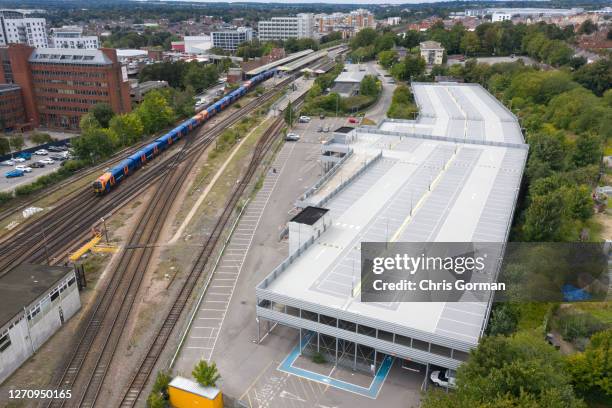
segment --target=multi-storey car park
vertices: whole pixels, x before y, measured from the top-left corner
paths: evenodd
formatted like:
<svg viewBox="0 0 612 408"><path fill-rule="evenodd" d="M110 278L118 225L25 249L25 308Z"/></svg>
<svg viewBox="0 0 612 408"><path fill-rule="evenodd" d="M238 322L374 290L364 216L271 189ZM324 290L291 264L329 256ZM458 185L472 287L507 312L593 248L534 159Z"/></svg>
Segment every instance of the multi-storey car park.
<svg viewBox="0 0 612 408"><path fill-rule="evenodd" d="M323 160L335 161L335 167L297 202L302 211L289 222L289 257L256 286L258 328L271 329L276 323L298 329L300 336L300 352L322 352L332 361L370 370L389 356L424 364L456 369L467 357L470 350L476 346L487 325L491 302L433 303L364 303L360 301L360 243L381 241L416 242L503 242L507 240L528 151L517 118L481 86L473 84L443 83L434 84L413 83L412 87L420 112L416 120L385 120L378 127L342 128L332 141L323 147Z"/></svg>

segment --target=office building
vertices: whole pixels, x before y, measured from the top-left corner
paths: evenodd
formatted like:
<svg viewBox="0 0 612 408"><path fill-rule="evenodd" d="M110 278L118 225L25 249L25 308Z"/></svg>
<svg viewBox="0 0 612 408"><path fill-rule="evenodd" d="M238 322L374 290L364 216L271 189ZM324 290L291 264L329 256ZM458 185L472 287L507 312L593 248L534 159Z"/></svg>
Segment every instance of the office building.
<svg viewBox="0 0 612 408"><path fill-rule="evenodd" d="M116 50L103 48L98 50L74 49L35 48L20 44L13 44L0 49L0 60L2 68L0 72L0 83L12 83L20 85L27 121L35 127L40 126L53 129L61 129L78 130L80 118L98 103L108 103L115 113L125 113L131 111L130 92L127 73L118 60Z"/></svg>
<svg viewBox="0 0 612 408"><path fill-rule="evenodd" d="M314 38L314 15L311 13L301 13L291 17L274 17L269 20L258 22L258 37L261 41L274 40L286 40L290 38Z"/></svg>
<svg viewBox="0 0 612 408"><path fill-rule="evenodd" d="M26 123L23 101L21 93L21 89L18 85L10 84L0 84L0 131L10 131L22 129Z"/></svg>
<svg viewBox="0 0 612 408"><path fill-rule="evenodd" d="M322 158L343 157L335 163L340 167L329 172L297 201L296 207L303 209L289 223L289 257L256 286L258 335L260 340L278 324L295 329L299 336L299 352L311 356L319 353L332 363L373 372L385 361L393 358L422 364L455 369L466 360L485 332L492 303L492 293L478 299L465 292L460 301L362 301L361 252L363 242L410 242L414 243L457 242L476 243L505 242L508 238L528 151L516 117L481 86L473 84L443 83L413 83L412 88L420 113L417 120L385 120L377 127L339 128L331 141L322 145ZM472 279L496 280L498 265L493 262L491 267Z"/></svg>
<svg viewBox="0 0 612 408"><path fill-rule="evenodd" d="M235 52L240 44L254 40L253 39L253 32L252 28L246 27L240 27L235 30L231 30L211 32L212 42L214 48L221 48L226 51Z"/></svg>
<svg viewBox="0 0 612 408"><path fill-rule="evenodd" d="M191 54L204 54L213 47L211 36L207 35L201 35L197 36L184 36L184 52Z"/></svg>
<svg viewBox="0 0 612 408"><path fill-rule="evenodd" d="M75 269L58 266L36 265L22 264L0 277L0 296L3 300L3 306L0 310L0 384L7 378L31 356L67 321L79 310L81 305Z"/></svg>
<svg viewBox="0 0 612 408"><path fill-rule="evenodd" d="M0 10L0 46L15 43L26 44L30 46L45 48L49 46L48 38L46 28L46 20L43 18L35 18L29 17L25 11L7 10Z"/></svg>
<svg viewBox="0 0 612 408"><path fill-rule="evenodd" d="M64 27L52 29L51 43L54 48L89 49L99 49L99 40L97 36L83 36L83 28L76 26L62 26Z"/></svg>

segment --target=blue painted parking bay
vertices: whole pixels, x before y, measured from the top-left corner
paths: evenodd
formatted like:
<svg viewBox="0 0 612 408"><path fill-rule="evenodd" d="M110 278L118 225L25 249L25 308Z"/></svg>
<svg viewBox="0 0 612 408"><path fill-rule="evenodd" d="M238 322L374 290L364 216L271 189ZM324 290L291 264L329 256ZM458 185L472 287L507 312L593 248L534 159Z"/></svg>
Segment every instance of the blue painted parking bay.
<svg viewBox="0 0 612 408"><path fill-rule="evenodd" d="M374 399L376 398L394 362L394 358L390 356L385 357L372 382L368 388L360 386L317 373L293 366L293 365L301 353L299 345L298 344L277 368L281 371L327 385ZM304 336L302 343L302 348L310 341L310 336Z"/></svg>

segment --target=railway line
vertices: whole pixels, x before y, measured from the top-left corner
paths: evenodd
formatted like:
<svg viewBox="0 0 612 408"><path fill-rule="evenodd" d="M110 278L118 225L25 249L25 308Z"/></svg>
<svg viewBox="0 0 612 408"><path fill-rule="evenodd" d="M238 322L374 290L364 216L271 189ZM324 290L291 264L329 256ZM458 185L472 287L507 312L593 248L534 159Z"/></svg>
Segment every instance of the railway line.
<svg viewBox="0 0 612 408"><path fill-rule="evenodd" d="M81 189L77 195L62 206L53 209L40 219L24 228L0 246L0 276L11 268L23 262L44 263L57 263L64 259L58 257L67 252L75 241L80 242L101 218L107 216L160 179L168 170L177 165L172 158L180 153L184 161L199 153L227 128L260 107L275 96L279 89L286 85L292 78L287 78L272 89L213 125L204 127L200 134L204 133L205 137L189 137L186 142L192 142L188 151L171 151L162 162L154 162L134 175L112 194L102 197L98 197L92 194L89 187Z"/></svg>
<svg viewBox="0 0 612 408"><path fill-rule="evenodd" d="M125 251L117 267L90 315L86 326L61 378L57 383L58 389L72 389L73 397L72 401L60 400L51 400L48 407L60 407L66 404L89 407L94 405L133 305L141 281L155 247L147 244L156 242L175 197L184 182L187 173L185 169L193 164L201 152L214 140L216 136L205 139L189 139L185 145L164 168L173 169L160 176L161 182L157 183L153 201L148 205L142 218L129 239L126 247L131 249ZM258 146L253 157L259 157L262 147ZM265 102L258 98L254 103L258 106ZM264 98L268 100L277 92L272 92ZM275 88L285 86L285 80ZM276 127L282 125L282 121L277 121ZM223 131L227 125L223 125L219 132ZM122 191L118 189L115 193Z"/></svg>

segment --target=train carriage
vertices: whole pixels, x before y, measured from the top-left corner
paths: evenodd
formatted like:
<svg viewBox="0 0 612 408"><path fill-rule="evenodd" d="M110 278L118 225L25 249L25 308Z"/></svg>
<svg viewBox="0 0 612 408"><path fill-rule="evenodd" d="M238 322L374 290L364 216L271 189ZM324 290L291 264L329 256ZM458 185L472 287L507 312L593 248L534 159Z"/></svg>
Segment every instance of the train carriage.
<svg viewBox="0 0 612 408"><path fill-rule="evenodd" d="M196 127L202 124L244 95L253 87L265 80L271 77L276 73L276 69L272 69L256 76L245 82L243 85L222 98L206 109L198 113L191 118L182 122L176 127L167 133L131 155L103 174L93 183L94 192L101 194L107 193L124 178L133 172L165 150L171 145L186 135Z"/></svg>

